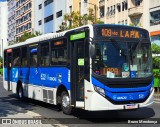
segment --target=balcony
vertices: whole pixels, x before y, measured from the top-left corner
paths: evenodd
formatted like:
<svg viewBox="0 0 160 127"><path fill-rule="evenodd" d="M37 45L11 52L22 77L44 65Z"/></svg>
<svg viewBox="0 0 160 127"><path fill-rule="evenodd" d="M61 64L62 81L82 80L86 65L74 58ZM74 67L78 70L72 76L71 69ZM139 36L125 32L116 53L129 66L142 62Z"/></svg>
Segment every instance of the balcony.
<svg viewBox="0 0 160 127"><path fill-rule="evenodd" d="M100 0L99 3L99 7L101 7L105 5L105 0Z"/></svg>
<svg viewBox="0 0 160 127"><path fill-rule="evenodd" d="M133 7L128 9L128 15L131 16L135 16L139 15L143 13L143 6L136 6L138 7Z"/></svg>

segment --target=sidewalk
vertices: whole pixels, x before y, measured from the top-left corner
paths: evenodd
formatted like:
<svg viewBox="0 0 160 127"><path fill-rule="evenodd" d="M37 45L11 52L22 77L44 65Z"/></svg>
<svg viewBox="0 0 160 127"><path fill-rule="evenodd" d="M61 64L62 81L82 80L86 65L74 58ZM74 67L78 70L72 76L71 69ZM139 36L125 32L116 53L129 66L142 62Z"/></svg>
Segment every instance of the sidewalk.
<svg viewBox="0 0 160 127"><path fill-rule="evenodd" d="M155 92L154 95L154 101L156 101L160 102L160 93Z"/></svg>

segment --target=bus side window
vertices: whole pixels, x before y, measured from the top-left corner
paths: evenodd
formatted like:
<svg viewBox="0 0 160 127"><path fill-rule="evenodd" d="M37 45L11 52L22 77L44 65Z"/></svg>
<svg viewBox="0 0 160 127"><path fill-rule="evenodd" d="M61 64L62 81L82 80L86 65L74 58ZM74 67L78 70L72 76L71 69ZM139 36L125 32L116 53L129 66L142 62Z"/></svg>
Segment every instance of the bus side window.
<svg viewBox="0 0 160 127"><path fill-rule="evenodd" d="M17 49L13 49L13 66L17 67L21 65L20 54L20 48L15 48Z"/></svg>
<svg viewBox="0 0 160 127"><path fill-rule="evenodd" d="M41 44L41 48L40 61L41 61L40 64L42 66L49 66L49 42L46 42Z"/></svg>
<svg viewBox="0 0 160 127"><path fill-rule="evenodd" d="M67 41L66 43L65 39L61 40L51 42L51 65L67 65Z"/></svg>
<svg viewBox="0 0 160 127"><path fill-rule="evenodd" d="M37 57L37 53L38 51L37 47L33 47L31 48L30 49L30 66L34 67L37 66L37 61L38 61Z"/></svg>
<svg viewBox="0 0 160 127"><path fill-rule="evenodd" d="M27 47L22 47L22 66L27 66Z"/></svg>

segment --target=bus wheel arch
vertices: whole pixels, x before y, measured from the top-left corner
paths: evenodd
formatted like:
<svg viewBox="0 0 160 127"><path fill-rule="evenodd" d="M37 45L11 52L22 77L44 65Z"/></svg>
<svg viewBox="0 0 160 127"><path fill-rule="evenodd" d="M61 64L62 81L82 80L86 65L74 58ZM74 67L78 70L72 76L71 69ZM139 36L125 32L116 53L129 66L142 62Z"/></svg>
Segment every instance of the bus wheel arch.
<svg viewBox="0 0 160 127"><path fill-rule="evenodd" d="M18 80L17 85L16 92L17 90L17 95L20 100L22 100L24 96L23 92L23 88L22 83L20 80Z"/></svg>
<svg viewBox="0 0 160 127"><path fill-rule="evenodd" d="M62 84L58 86L56 94L57 100L57 104L60 104L61 102L61 95L63 91L66 91L67 93L67 91L66 87Z"/></svg>
<svg viewBox="0 0 160 127"><path fill-rule="evenodd" d="M71 106L69 94L65 86L64 85L60 85L57 90L57 95L56 93L57 97L57 104L59 104L60 105L62 110L64 114L68 114L68 115L72 113L72 106Z"/></svg>

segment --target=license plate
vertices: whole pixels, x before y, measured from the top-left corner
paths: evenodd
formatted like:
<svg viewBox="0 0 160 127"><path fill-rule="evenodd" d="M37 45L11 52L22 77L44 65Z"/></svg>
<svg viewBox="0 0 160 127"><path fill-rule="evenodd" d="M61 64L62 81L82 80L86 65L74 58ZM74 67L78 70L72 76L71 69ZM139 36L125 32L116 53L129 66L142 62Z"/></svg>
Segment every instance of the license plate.
<svg viewBox="0 0 160 127"><path fill-rule="evenodd" d="M138 105L136 104L127 104L129 105L125 105L124 108L127 109L134 109L138 108Z"/></svg>

